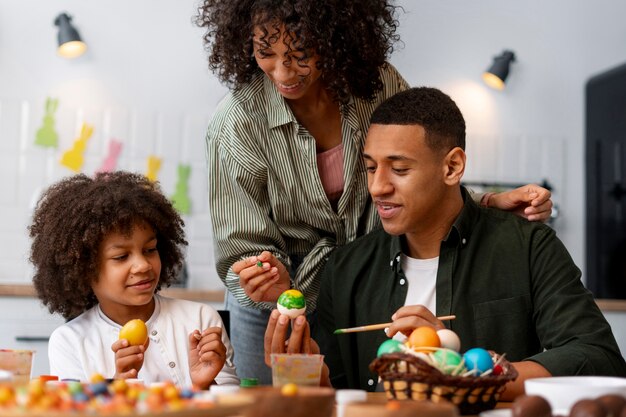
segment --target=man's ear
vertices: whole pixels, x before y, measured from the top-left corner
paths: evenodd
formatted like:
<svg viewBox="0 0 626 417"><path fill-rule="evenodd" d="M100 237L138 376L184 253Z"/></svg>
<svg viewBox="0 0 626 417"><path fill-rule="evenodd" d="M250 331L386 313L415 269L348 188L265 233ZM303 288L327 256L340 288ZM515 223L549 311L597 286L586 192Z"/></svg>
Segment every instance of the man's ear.
<svg viewBox="0 0 626 417"><path fill-rule="evenodd" d="M456 185L460 184L465 169L466 161L466 153L459 147L455 147L447 153L444 159L444 182L448 185Z"/></svg>

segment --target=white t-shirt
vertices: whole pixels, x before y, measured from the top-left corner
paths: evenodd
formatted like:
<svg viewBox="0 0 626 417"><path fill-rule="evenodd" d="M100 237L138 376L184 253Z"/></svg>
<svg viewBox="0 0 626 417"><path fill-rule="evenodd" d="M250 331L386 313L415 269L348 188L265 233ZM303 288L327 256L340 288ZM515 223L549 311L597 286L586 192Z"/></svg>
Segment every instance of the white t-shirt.
<svg viewBox="0 0 626 417"><path fill-rule="evenodd" d="M155 295L155 310L147 323L150 341L138 378L148 383L170 380L180 387L192 387L188 359L188 335L197 329L202 331L209 327L223 327L223 322L215 309L205 304ZM93 374L98 373L107 378L112 378L115 373L115 358L111 346L118 339L121 326L108 318L102 311L98 304L76 318L56 329L50 337L48 352L50 364L50 374L55 375L62 379L76 379L87 382ZM234 353L225 330L222 334L222 340L227 349L226 362L215 380L218 385L239 384L232 358Z"/></svg>
<svg viewBox="0 0 626 417"><path fill-rule="evenodd" d="M415 259L402 254L401 257L401 266L408 282L407 296L404 305L422 305L428 308L434 314L436 314L436 281L439 257L428 259Z"/></svg>

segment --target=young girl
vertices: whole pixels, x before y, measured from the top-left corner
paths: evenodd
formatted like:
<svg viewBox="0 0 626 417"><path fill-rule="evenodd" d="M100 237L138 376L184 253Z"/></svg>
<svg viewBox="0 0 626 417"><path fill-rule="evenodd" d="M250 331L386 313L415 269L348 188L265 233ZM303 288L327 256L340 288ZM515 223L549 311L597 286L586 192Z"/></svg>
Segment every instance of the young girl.
<svg viewBox="0 0 626 417"><path fill-rule="evenodd" d="M52 313L58 313L70 321L55 330L50 337L49 348L50 372L60 377L86 381L96 372L108 378L138 378L147 383L169 380L181 387L195 386L204 389L213 384L237 384L238 380L232 360L233 351L219 315L212 307L204 304L163 297L156 293L164 286L169 286L175 279L183 261L182 249L186 244L183 228L184 223L157 185L140 175L123 172L96 174L95 179L82 174L66 178L48 188L39 200L29 231L33 240L30 259L36 269L33 281L39 297ZM143 346L131 346L126 339L118 340L121 327L131 319L140 319L146 322L149 338Z"/></svg>

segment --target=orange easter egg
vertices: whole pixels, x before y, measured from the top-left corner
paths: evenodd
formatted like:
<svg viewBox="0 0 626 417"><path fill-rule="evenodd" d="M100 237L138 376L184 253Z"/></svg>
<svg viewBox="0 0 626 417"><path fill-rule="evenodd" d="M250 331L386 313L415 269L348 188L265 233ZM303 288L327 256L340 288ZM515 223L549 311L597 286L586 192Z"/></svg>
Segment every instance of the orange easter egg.
<svg viewBox="0 0 626 417"><path fill-rule="evenodd" d="M441 342L436 330L434 328L426 326L421 326L413 330L407 342L410 347L414 349L419 350L424 347L433 348L437 348L441 346ZM429 350L428 348L423 350Z"/></svg>

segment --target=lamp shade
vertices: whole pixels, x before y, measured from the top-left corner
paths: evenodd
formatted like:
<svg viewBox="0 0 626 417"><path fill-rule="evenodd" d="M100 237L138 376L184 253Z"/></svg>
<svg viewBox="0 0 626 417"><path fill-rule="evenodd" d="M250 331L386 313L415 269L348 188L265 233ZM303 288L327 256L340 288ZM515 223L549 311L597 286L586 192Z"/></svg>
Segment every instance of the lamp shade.
<svg viewBox="0 0 626 417"><path fill-rule="evenodd" d="M492 64L487 71L484 72L482 77L485 83L494 89L503 90L505 86L505 82L508 76L511 62L515 62L515 53L509 50L505 50L503 53L495 57Z"/></svg>
<svg viewBox="0 0 626 417"><path fill-rule="evenodd" d="M58 38L58 47L57 51L58 55L67 58L74 58L83 54L87 48L86 44L82 40L77 30L71 23L71 17L65 13L61 13L57 17L54 22L55 25L59 27Z"/></svg>

